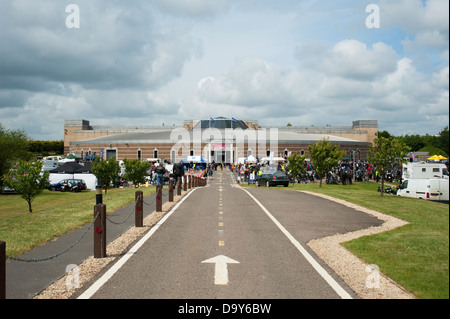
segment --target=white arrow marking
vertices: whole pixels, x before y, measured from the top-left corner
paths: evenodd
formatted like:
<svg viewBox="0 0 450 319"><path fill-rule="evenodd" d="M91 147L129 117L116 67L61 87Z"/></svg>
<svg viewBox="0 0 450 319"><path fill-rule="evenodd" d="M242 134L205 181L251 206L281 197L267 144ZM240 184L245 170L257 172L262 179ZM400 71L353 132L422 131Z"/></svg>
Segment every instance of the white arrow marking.
<svg viewBox="0 0 450 319"><path fill-rule="evenodd" d="M228 257L221 255L214 257L201 262L204 263L214 263L215 265L215 285L227 285L228 283L228 273L227 264L230 263L239 264L239 262Z"/></svg>

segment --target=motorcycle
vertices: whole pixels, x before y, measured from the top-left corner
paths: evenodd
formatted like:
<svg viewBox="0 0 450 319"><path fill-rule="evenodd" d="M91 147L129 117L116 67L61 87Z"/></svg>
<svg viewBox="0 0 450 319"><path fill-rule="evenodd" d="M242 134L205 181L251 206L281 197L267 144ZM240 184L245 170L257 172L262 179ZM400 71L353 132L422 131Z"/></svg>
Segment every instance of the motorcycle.
<svg viewBox="0 0 450 319"><path fill-rule="evenodd" d="M76 184L72 185L68 183L62 185L60 191L63 192L69 191L76 192L80 192L81 190L80 185Z"/></svg>
<svg viewBox="0 0 450 319"><path fill-rule="evenodd" d="M393 188L390 186L386 186L384 190L384 193L392 195L396 195L399 187ZM380 185L377 189L378 192L381 192L381 188Z"/></svg>

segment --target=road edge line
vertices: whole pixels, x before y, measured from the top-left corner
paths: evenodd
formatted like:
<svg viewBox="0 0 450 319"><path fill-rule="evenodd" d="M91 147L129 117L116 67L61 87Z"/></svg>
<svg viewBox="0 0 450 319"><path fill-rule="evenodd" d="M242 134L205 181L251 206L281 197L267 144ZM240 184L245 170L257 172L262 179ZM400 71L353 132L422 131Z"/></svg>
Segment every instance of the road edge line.
<svg viewBox="0 0 450 319"><path fill-rule="evenodd" d="M320 275L342 299L353 299L349 293L343 289L341 285L334 280L331 276L308 252L281 224L251 193L242 187L237 187L246 192L260 207L266 214L275 224L286 236L297 249L307 260Z"/></svg>
<svg viewBox="0 0 450 319"><path fill-rule="evenodd" d="M89 299L110 279L126 262L130 258L135 254L138 250L156 231L160 227L178 208L197 188L195 188L187 194L157 223L151 228L149 232L145 235L122 257L106 272L85 291L76 299Z"/></svg>

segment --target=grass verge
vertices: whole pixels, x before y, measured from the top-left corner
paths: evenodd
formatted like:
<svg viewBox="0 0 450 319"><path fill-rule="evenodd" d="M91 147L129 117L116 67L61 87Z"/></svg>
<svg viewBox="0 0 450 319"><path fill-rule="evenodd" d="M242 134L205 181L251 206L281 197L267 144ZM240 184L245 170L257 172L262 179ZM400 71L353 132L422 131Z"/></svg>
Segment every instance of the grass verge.
<svg viewBox="0 0 450 319"><path fill-rule="evenodd" d="M419 298L426 299L449 299L449 205L447 204L417 199L399 197L385 194L382 198L377 190L378 183L355 183L351 185L331 185L323 184L321 189L317 183L291 185L287 188L279 187L277 189L298 190L304 190L321 193L338 198L408 221L410 224L394 230L376 235L363 237L343 244L349 250L369 264L379 265L380 271L397 282ZM244 185L246 187L255 187Z"/></svg>
<svg viewBox="0 0 450 319"><path fill-rule="evenodd" d="M33 213L28 213L27 203L18 195L0 195L0 240L5 241L8 256L15 257L36 247L93 221L96 198L96 191L84 191L79 193L63 192L53 192L46 190L32 203ZM107 193L103 193L103 202L106 206L108 214L134 201L136 188L122 188L120 189L110 189ZM155 192L155 186L139 188L146 196Z"/></svg>

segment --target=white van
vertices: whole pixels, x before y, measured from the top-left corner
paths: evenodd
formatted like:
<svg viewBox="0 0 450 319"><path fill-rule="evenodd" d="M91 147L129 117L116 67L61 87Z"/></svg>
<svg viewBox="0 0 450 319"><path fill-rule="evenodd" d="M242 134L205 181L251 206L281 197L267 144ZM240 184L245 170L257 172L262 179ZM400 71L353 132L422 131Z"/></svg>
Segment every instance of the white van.
<svg viewBox="0 0 450 319"><path fill-rule="evenodd" d="M438 201L449 201L449 179L436 179L408 179L403 182L397 192L397 196L417 198Z"/></svg>
<svg viewBox="0 0 450 319"><path fill-rule="evenodd" d="M448 202L449 200L449 179L431 179L430 178L428 188L429 186L429 191L427 195L426 199L439 201L443 201Z"/></svg>

